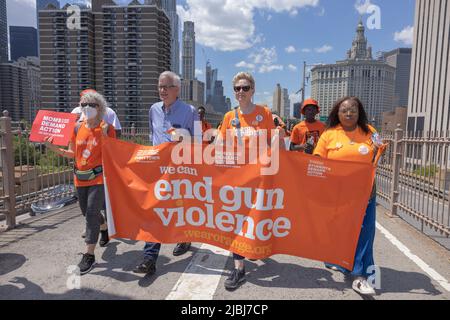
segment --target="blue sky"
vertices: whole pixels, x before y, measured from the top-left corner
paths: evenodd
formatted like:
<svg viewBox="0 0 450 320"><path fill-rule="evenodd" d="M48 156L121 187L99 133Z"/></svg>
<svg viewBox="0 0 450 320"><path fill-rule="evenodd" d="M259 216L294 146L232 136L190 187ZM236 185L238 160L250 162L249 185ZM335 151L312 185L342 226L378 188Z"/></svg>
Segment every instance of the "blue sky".
<svg viewBox="0 0 450 320"><path fill-rule="evenodd" d="M224 81L226 95L232 98L232 103L235 103L232 92L231 79L238 71L251 70L256 80L257 91L255 101L272 105L272 92L278 82L291 93L295 93L300 87L303 60L309 64L318 63L331 63L345 58L346 51L350 48L361 12L365 25L373 13L364 13L367 6L374 5L380 10L381 29L369 30L366 26L366 35L374 53L378 51L386 51L400 47L410 47L412 42L412 29L414 22L415 0L248 0L244 1L232 0L178 0L178 10L181 20L193 20L196 24L197 45L196 50L196 66L198 79L204 81L205 65L205 55L210 60L213 67L219 69L219 79ZM7 0L9 25L35 25L34 9L35 0ZM124 4L128 1L117 1ZM299 100L294 96L293 101Z"/></svg>

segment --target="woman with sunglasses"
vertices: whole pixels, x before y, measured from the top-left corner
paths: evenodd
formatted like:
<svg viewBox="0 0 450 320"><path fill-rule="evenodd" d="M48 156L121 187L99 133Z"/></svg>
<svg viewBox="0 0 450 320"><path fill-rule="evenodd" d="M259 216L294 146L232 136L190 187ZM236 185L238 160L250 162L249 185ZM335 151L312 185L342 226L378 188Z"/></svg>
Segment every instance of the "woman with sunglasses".
<svg viewBox="0 0 450 320"><path fill-rule="evenodd" d="M376 163L378 151L382 152L387 146L381 142L375 129L369 125L367 115L360 100L355 97L344 97L336 102L330 114L327 129L320 138L313 154L324 158L337 160L370 163ZM368 283L367 279L373 272L374 261L373 254L373 246L375 234L376 216L376 188L374 184L370 199L367 206L363 222L355 255L355 261L351 275L355 277L352 287L357 292L364 295L374 295L376 290ZM341 267L329 264L325 264L327 268L347 274L351 272Z"/></svg>
<svg viewBox="0 0 450 320"><path fill-rule="evenodd" d="M255 81L252 75L245 72L240 72L233 79L233 88L235 93L235 97L239 104L235 109L229 112L224 116L217 140L217 143L230 143L230 141L224 141L231 135L227 135L227 131L231 131L235 146L239 143L247 144L251 136L256 136L263 130L267 130L267 135L269 146L270 144L273 130L276 129L272 117L271 111L266 107L254 104L252 100L255 93ZM244 263L245 257L233 253L234 264L235 268L229 277L225 280L225 288L228 290L235 290L245 282L245 267Z"/></svg>
<svg viewBox="0 0 450 320"><path fill-rule="evenodd" d="M108 136L114 138L116 137L115 130L113 126L106 123L102 120L107 108L107 103L104 97L100 94L96 92L88 92L81 97L80 102L84 120L75 129L67 150L57 147L52 144L52 138L47 138L46 145L49 149L64 157L68 158L75 159L74 180L78 195L79 204L82 212L86 220L86 252L78 265L81 275L88 273L94 267L95 261L94 251L101 232L100 246L105 246L109 241L106 222L101 212L105 199L102 163L102 141L103 137Z"/></svg>

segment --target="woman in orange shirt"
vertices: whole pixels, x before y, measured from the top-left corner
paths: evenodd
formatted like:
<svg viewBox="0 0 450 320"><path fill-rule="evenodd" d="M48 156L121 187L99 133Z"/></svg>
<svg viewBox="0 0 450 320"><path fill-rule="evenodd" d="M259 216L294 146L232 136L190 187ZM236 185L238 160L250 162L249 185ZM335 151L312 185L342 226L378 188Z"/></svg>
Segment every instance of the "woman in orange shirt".
<svg viewBox="0 0 450 320"><path fill-rule="evenodd" d="M272 117L271 111L266 107L254 104L252 101L255 91L255 80L251 74L244 72L239 72L233 79L233 88L235 93L235 97L240 105L233 110L228 112L224 117L218 136L217 143L234 143L234 145L241 144L248 145L250 138L259 135L263 130L267 130L268 145L271 146L272 130L276 129ZM245 257L233 253L235 268L232 273L225 281L225 288L228 290L233 290L237 288L245 282L245 267L244 263ZM226 141L227 137L232 137L233 141ZM281 146L285 145L280 143Z"/></svg>
<svg viewBox="0 0 450 320"><path fill-rule="evenodd" d="M107 107L107 103L104 97L100 94L96 92L90 92L83 95L80 100L83 115L85 120L77 125L67 150L59 148L51 144L52 138L48 138L46 142L47 147L58 154L64 157L75 159L75 173L74 180L78 195L79 203L82 212L86 219L86 241L87 251L83 256L78 266L82 275L89 272L93 267L95 263L95 257L94 252L100 233L102 234L100 244L102 247L109 242L107 230L107 226L104 218L100 211L103 207L105 199L102 163L102 140L104 136L116 137L114 126L107 124L102 120Z"/></svg>
<svg viewBox="0 0 450 320"><path fill-rule="evenodd" d="M368 163L374 163L379 149L384 150L385 146L381 142L375 129L369 125L367 115L360 100L355 97L345 97L336 102L330 114L328 122L328 129L322 134L314 151L314 155L330 159ZM356 251L354 266L351 273L355 278L352 286L354 290L362 294L371 295L375 294L374 288L368 283L367 278L373 273L372 266L374 266L373 251L373 246L375 234L376 214L376 188L374 184L372 193L366 211ZM349 271L337 266L326 264L327 268L340 271L345 273L349 273Z"/></svg>

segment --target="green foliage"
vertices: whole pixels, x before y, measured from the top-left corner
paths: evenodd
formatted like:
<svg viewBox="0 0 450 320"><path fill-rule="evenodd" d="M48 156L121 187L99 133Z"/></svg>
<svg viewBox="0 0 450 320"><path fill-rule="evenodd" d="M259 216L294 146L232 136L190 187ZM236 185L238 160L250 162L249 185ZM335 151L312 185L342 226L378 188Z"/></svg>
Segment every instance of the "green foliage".
<svg viewBox="0 0 450 320"><path fill-rule="evenodd" d="M438 172L439 168L435 165L430 166L417 168L414 172L415 175L417 175L425 177L435 177L435 174Z"/></svg>
<svg viewBox="0 0 450 320"><path fill-rule="evenodd" d="M148 138L145 138L141 136L135 136L135 137L128 138L130 137L124 138L124 140L137 144L146 146L150 145Z"/></svg>
<svg viewBox="0 0 450 320"><path fill-rule="evenodd" d="M30 166L36 165L39 161L41 154L38 148L30 142L26 136L14 136L13 138L14 160L15 166L26 165L32 165Z"/></svg>
<svg viewBox="0 0 450 320"><path fill-rule="evenodd" d="M42 154L40 159L39 164L40 169L44 172L54 172L63 171L71 168L72 167L69 162L69 159L65 158L64 158L49 150L46 153Z"/></svg>

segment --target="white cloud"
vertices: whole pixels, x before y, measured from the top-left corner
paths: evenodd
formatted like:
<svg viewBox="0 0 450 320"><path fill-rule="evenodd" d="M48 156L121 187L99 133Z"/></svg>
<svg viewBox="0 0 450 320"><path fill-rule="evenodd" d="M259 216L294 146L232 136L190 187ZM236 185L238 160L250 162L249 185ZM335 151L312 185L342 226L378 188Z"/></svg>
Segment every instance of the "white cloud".
<svg viewBox="0 0 450 320"><path fill-rule="evenodd" d="M325 15L325 9L326 8L322 7L318 10L320 11L316 14L321 17Z"/></svg>
<svg viewBox="0 0 450 320"><path fill-rule="evenodd" d="M298 10L296 9L294 9L290 11L289 14L291 17L294 17L298 15Z"/></svg>
<svg viewBox="0 0 450 320"><path fill-rule="evenodd" d="M255 65L250 63L244 62L246 61L242 61L238 63L235 66L239 68L242 68L251 70L255 70Z"/></svg>
<svg viewBox="0 0 450 320"><path fill-rule="evenodd" d="M249 57L253 62L255 64L266 64L268 65L273 63L277 61L277 53L275 47L271 47L273 48L262 48L258 51L250 54Z"/></svg>
<svg viewBox="0 0 450 320"><path fill-rule="evenodd" d="M291 102L291 103L295 103L300 102L302 97L300 93L296 94L298 93L291 93L289 96L289 98Z"/></svg>
<svg viewBox="0 0 450 320"><path fill-rule="evenodd" d="M334 47L327 45L325 45L319 48L317 48L314 50L318 53L326 53L334 49L332 48Z"/></svg>
<svg viewBox="0 0 450 320"><path fill-rule="evenodd" d="M200 69L195 69L195 76L197 77L203 75L203 71Z"/></svg>
<svg viewBox="0 0 450 320"><path fill-rule="evenodd" d="M252 47L257 39L255 32L254 15L257 10L262 10L279 13L284 12L292 13L302 8L310 6L315 7L319 4L319 0L248 0L237 5L235 0L187 0L185 6L177 5L177 11L182 21L194 21L196 28L196 39L199 44L221 51L232 51L246 49Z"/></svg>
<svg viewBox="0 0 450 320"><path fill-rule="evenodd" d="M293 71L297 71L297 67L295 65L289 64L288 67L289 70Z"/></svg>
<svg viewBox="0 0 450 320"><path fill-rule="evenodd" d="M355 4L355 8L361 16L367 13L369 7L373 5L371 2L371 0L357 0Z"/></svg>
<svg viewBox="0 0 450 320"><path fill-rule="evenodd" d="M281 71L285 68L281 65L261 65L259 69L259 73L269 73L276 70Z"/></svg>
<svg viewBox="0 0 450 320"><path fill-rule="evenodd" d="M406 26L402 31L396 32L395 32L394 36L394 40L398 42L402 42L406 45L411 45L413 44L414 32L414 27L412 26Z"/></svg>
<svg viewBox="0 0 450 320"><path fill-rule="evenodd" d="M295 53L297 51L295 47L291 45L292 46L289 46L286 48L285 49L286 52L289 53Z"/></svg>
<svg viewBox="0 0 450 320"><path fill-rule="evenodd" d="M8 0L7 7L7 18L8 26L28 26L35 27L37 26L36 19L36 0Z"/></svg>
<svg viewBox="0 0 450 320"><path fill-rule="evenodd" d="M249 62L245 61L241 61L234 66L241 68L247 68L252 70L256 70L260 73L269 73L273 71L279 70L280 71L285 68L281 65L277 64L278 57L277 56L277 52L275 47L270 48L262 48L256 49L248 56Z"/></svg>
<svg viewBox="0 0 450 320"><path fill-rule="evenodd" d="M307 48L305 48L301 50L303 53L310 53L311 51L311 49Z"/></svg>

